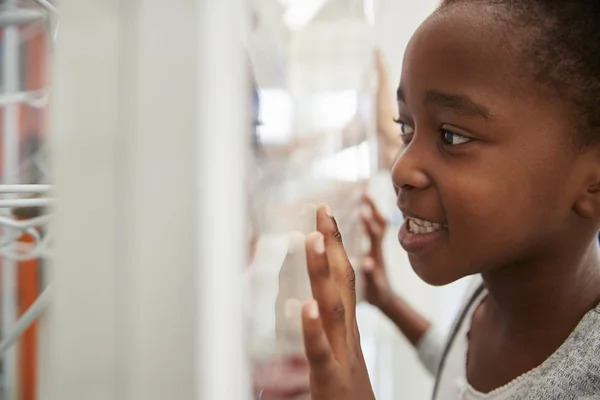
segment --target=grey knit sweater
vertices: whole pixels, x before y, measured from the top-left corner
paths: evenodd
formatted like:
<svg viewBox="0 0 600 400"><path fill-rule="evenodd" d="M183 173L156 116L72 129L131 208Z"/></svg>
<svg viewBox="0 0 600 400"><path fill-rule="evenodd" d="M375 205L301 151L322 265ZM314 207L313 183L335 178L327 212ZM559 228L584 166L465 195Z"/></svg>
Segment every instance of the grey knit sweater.
<svg viewBox="0 0 600 400"><path fill-rule="evenodd" d="M576 328L562 346L539 367L522 376L520 380L519 390L510 398L516 400L581 400L600 399L600 304L587 313ZM464 323L467 312L484 289L481 284L472 294L456 321L451 331L437 369L436 367L437 377L433 396L435 399L438 386L439 378L444 370L444 365L449 349L455 338L459 327Z"/></svg>

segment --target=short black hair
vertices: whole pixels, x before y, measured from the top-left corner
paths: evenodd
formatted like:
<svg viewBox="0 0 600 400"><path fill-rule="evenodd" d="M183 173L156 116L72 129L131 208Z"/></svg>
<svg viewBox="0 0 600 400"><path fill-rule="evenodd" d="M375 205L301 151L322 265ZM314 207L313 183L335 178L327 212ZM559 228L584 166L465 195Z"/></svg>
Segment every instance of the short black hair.
<svg viewBox="0 0 600 400"><path fill-rule="evenodd" d="M497 6L503 20L514 23L532 33L531 39L524 47L525 60L532 66L535 80L553 90L570 103L578 120L576 125L578 142L583 145L600 144L600 0L443 0L437 12L457 4L472 4Z"/></svg>

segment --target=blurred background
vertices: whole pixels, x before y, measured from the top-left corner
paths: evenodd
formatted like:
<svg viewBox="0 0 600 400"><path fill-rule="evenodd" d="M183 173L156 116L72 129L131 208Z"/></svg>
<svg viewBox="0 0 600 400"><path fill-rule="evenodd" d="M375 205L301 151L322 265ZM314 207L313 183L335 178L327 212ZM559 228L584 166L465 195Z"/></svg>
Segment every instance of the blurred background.
<svg viewBox="0 0 600 400"><path fill-rule="evenodd" d="M402 217L396 209L389 171L395 140L380 131L395 115L395 89L399 81L405 47L416 28L437 7L437 0L175 0L87 0L1 0L0 5L0 316L0 400L249 398L252 370L276 356L302 354L298 307L289 301L310 299L301 238L314 229L314 205L325 201L332 205L350 257L357 269L370 246L360 223L363 193L369 192L389 223L384 243L386 268L394 289L441 328L448 330L461 299L464 282L432 289L415 276L396 238ZM357 307L364 352L378 400L429 398L433 382L419 362L412 347L381 313L362 300Z"/></svg>

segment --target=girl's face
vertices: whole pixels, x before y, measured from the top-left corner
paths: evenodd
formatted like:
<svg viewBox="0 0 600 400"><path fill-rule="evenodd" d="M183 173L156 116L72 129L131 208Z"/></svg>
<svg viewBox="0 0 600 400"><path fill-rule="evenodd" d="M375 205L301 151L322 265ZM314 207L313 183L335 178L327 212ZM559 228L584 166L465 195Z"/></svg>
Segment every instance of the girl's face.
<svg viewBox="0 0 600 400"><path fill-rule="evenodd" d="M577 203L586 188L591 158L576 151L573 145L575 129L567 109L557 96L536 86L518 48L526 42L521 34L513 32L484 6L456 6L433 16L420 27L407 47L398 94L399 115L405 146L400 152L392 171L399 206L408 221L400 231L400 241L409 254L411 264L420 277L431 284L446 284L462 277L496 268L554 260L570 248L576 248L594 228L578 212ZM435 232L423 234L410 233L427 230Z"/></svg>

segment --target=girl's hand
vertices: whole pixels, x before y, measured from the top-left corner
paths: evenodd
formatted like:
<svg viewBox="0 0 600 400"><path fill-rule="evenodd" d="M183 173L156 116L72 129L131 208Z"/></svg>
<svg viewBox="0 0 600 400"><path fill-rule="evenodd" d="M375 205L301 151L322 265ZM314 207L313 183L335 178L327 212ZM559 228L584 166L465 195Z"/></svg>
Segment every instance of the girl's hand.
<svg viewBox="0 0 600 400"><path fill-rule="evenodd" d="M317 231L307 236L306 249L308 268L314 300L304 305L302 312L305 347L310 369L311 400L374 400L374 396L360 345L360 338L355 314L356 306L355 281L354 271L347 257L337 225L329 206L321 205L317 211Z"/></svg>
<svg viewBox="0 0 600 400"><path fill-rule="evenodd" d="M369 196L365 194L364 201L369 210L362 215L362 222L370 240L371 248L369 254L363 261L360 269L363 274L364 290L365 299L373 305L381 309L388 305L393 300L394 294L386 274L383 252L383 240L387 227L387 223L384 217Z"/></svg>

